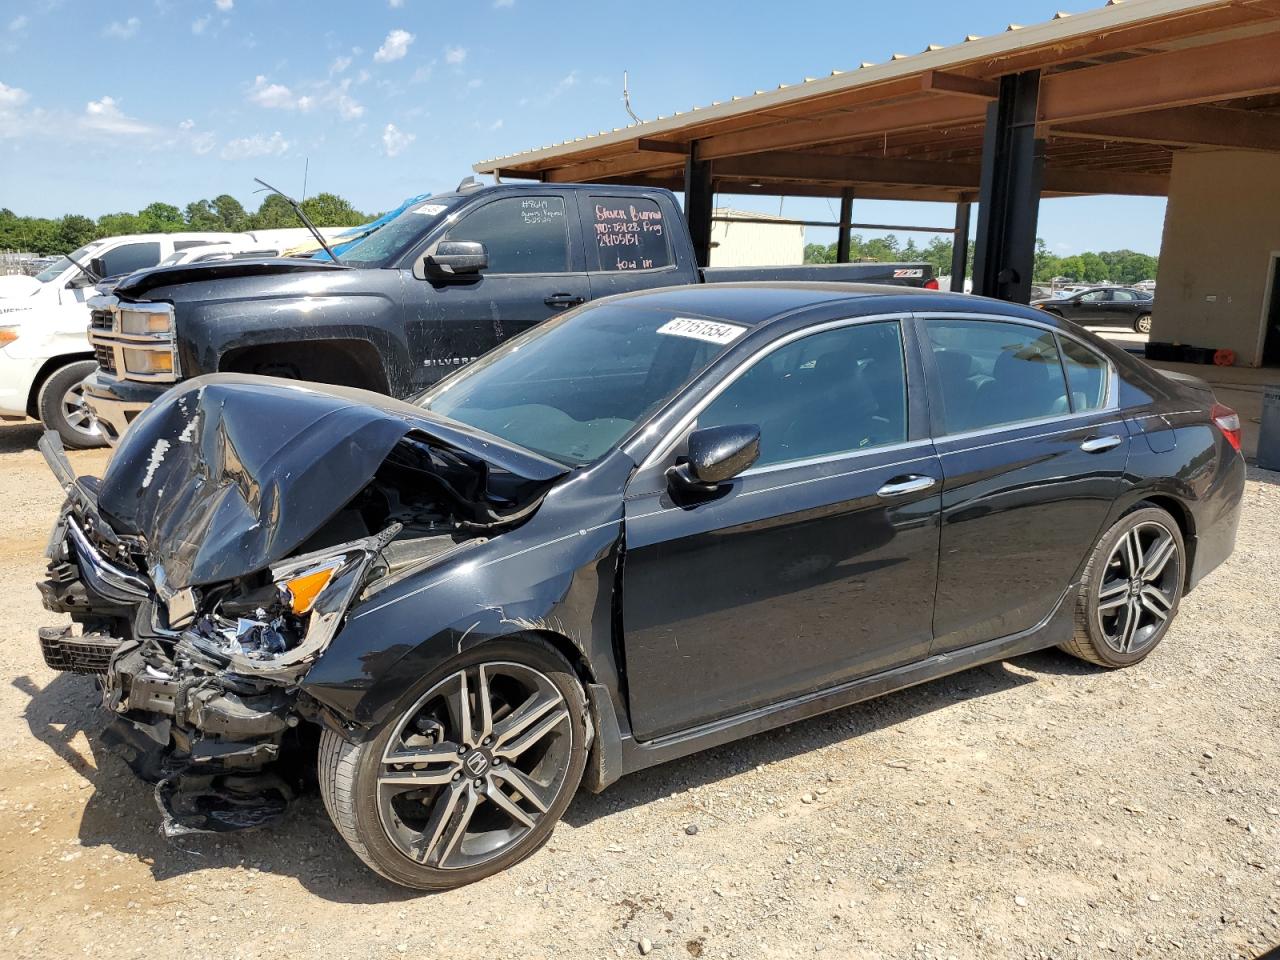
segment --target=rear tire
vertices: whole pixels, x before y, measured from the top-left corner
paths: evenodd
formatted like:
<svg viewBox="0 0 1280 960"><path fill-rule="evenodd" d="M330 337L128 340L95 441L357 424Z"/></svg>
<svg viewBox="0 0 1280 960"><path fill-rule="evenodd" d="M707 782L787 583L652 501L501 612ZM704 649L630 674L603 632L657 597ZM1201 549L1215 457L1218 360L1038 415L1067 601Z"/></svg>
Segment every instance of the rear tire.
<svg viewBox="0 0 1280 960"><path fill-rule="evenodd" d="M1145 659L1163 638L1177 613L1185 579L1185 547L1181 531L1172 516L1163 509L1144 503L1118 520L1098 541L1085 568L1076 603L1074 637L1060 648L1071 655L1102 667L1117 668L1133 665Z"/></svg>
<svg viewBox="0 0 1280 960"><path fill-rule="evenodd" d="M1134 321L1134 331L1141 334L1150 334L1152 327L1152 319L1150 314L1142 314Z"/></svg>
<svg viewBox="0 0 1280 960"><path fill-rule="evenodd" d="M46 427L57 432L67 448L87 449L105 446L107 442L104 432L85 407L81 382L98 368L94 359L70 363L55 370L40 387L36 404L39 417Z"/></svg>
<svg viewBox="0 0 1280 960"><path fill-rule="evenodd" d="M329 728L322 732L318 763L321 792L330 817L351 848L371 869L395 883L421 890L444 890L468 884L513 866L543 847L575 794L584 771L589 745L585 694L572 668L550 645L533 638L485 644L450 660L418 686L419 696L366 741L354 745Z"/></svg>

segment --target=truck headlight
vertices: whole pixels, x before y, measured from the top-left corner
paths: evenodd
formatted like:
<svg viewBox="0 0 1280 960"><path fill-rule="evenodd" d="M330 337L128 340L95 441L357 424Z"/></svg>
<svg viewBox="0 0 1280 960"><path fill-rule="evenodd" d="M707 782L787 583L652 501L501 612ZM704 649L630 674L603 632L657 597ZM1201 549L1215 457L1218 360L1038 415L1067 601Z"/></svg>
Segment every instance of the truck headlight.
<svg viewBox="0 0 1280 960"><path fill-rule="evenodd" d="M119 311L120 333L131 334L165 333L171 330L171 311L167 304L157 308L139 309L122 307Z"/></svg>
<svg viewBox="0 0 1280 960"><path fill-rule="evenodd" d="M174 371L172 351L168 350L126 349L122 350L126 373L145 375L172 375Z"/></svg>

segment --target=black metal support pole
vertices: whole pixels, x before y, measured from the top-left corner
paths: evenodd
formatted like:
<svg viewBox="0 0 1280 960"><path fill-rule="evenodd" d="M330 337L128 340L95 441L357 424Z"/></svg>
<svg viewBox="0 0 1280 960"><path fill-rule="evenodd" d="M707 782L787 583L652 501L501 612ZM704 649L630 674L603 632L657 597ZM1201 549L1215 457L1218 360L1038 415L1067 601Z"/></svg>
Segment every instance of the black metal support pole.
<svg viewBox="0 0 1280 960"><path fill-rule="evenodd" d="M956 203L955 230L953 238L953 253L951 267L951 291L963 293L968 264L968 249L971 215L971 204L965 200Z"/></svg>
<svg viewBox="0 0 1280 960"><path fill-rule="evenodd" d="M698 159L698 146L695 142L690 148L685 170L684 211L694 249L696 262L701 267L708 267L710 258L713 204L713 188L711 162Z"/></svg>
<svg viewBox="0 0 1280 960"><path fill-rule="evenodd" d="M840 202L840 209L836 259L838 263L848 263L850 259L850 249L852 214L854 195L853 188L845 188L841 191Z"/></svg>
<svg viewBox="0 0 1280 960"><path fill-rule="evenodd" d="M1039 70L1001 77L998 99L989 105L984 137L973 275L974 293L1014 302L1028 303L1033 270L1038 209L1043 178L1044 142L1034 137L1039 83Z"/></svg>

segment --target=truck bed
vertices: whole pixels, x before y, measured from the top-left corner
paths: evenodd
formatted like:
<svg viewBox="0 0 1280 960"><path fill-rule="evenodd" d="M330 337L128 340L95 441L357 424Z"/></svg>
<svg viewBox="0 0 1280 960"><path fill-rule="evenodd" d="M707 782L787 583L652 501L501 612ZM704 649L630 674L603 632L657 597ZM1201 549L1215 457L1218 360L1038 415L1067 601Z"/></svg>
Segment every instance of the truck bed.
<svg viewBox="0 0 1280 960"><path fill-rule="evenodd" d="M706 268L702 271L704 282L713 283L763 281L789 281L855 283L877 283L915 287L922 287L933 278L933 267L927 263L844 263L840 264L814 264L750 267L718 267Z"/></svg>

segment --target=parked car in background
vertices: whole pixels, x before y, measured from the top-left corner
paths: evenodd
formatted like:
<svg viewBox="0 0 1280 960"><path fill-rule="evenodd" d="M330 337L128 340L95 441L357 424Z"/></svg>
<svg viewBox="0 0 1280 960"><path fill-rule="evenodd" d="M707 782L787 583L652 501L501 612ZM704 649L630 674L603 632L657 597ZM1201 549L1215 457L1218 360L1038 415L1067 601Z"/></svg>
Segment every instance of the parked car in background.
<svg viewBox="0 0 1280 960"><path fill-rule="evenodd" d="M320 738L317 778L333 825L370 868L404 886L442 890L515 865L545 843L582 782L598 791L627 773L969 667L1055 645L1102 668L1137 665L1164 639L1184 594L1232 553L1245 485L1239 420L1201 380L1168 377L1077 326L1026 307L952 294L835 285L760 284L675 287L606 299L534 326L407 403L361 390L218 373L173 388L132 425L100 480L76 477L49 434L41 446L69 496L50 542L44 605L76 623L39 631L49 667L96 675L135 769L156 779L168 835L260 824L288 806L309 731Z"/></svg>
<svg viewBox="0 0 1280 960"><path fill-rule="evenodd" d="M244 372L355 386L399 397L411 396L517 333L583 302L614 294L663 286L753 280L875 282L917 287L936 286L929 263L860 263L700 270L680 207L671 191L629 186L558 184L507 184L485 187L468 179L455 190L415 204L331 261L320 259L230 262L153 270L131 277L115 289L115 300L92 313L91 338L99 366L85 381L86 402L112 442L150 403L176 382L210 372Z"/></svg>
<svg viewBox="0 0 1280 960"><path fill-rule="evenodd" d="M1071 294L1066 297L1034 300L1031 305L1044 311L1085 326L1106 326L1127 328L1139 333L1149 333L1151 329L1151 316L1153 305L1153 295L1141 290L1125 287L1098 287Z"/></svg>
<svg viewBox="0 0 1280 960"><path fill-rule="evenodd" d="M199 246L232 244L242 239L242 235L221 233L173 233L123 236L97 240L65 256L57 257L35 276L0 276L0 419L36 418L59 433L67 447L95 447L105 443L101 430L84 408L81 382L96 368L92 350L85 338L90 312L86 301L96 293L95 284L105 278L123 276L141 268L153 267L167 257Z"/></svg>

